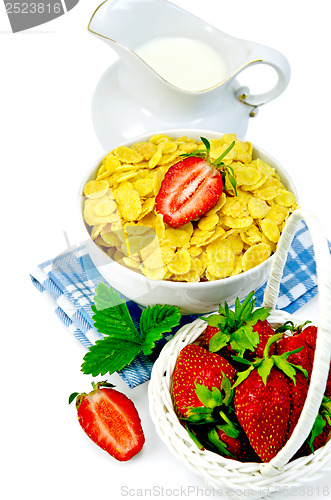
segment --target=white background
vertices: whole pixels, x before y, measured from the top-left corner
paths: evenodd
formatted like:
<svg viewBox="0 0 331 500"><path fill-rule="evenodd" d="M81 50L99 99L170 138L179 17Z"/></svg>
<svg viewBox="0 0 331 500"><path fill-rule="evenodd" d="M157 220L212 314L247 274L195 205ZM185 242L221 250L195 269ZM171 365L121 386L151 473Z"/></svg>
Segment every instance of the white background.
<svg viewBox="0 0 331 500"><path fill-rule="evenodd" d="M79 372L85 349L67 332L29 280L29 269L66 249L64 230L72 243L77 242L77 192L83 175L103 152L93 129L90 108L94 89L101 75L116 58L110 47L88 34L87 23L101 0L81 0L72 11L52 22L25 32L12 34L2 3L0 7L0 77L1 233L2 243L1 266L2 297L1 408L1 456L6 462L1 481L6 500L30 498L35 500L64 498L95 499L121 498L131 488L130 494L139 495L138 489L158 487L159 496L176 496L181 486L191 498L211 497L202 480L174 458L156 434L148 413L147 384L130 391L116 375L109 378L136 403L147 438L142 452L128 463L118 463L86 438L77 421L74 407L67 404L69 393L76 391L89 391L91 379ZM331 105L330 91L331 7L329 0L279 0L275 2L260 0L176 0L175 3L229 34L276 48L288 58L293 72L289 86L279 98L263 107L257 117L250 120L246 138L260 146L278 159L290 173L297 187L301 203L319 216L327 235L331 238L330 207L330 127ZM325 477L302 492L305 499L331 496L331 477ZM301 311L303 319L318 320L317 303L315 299Z"/></svg>

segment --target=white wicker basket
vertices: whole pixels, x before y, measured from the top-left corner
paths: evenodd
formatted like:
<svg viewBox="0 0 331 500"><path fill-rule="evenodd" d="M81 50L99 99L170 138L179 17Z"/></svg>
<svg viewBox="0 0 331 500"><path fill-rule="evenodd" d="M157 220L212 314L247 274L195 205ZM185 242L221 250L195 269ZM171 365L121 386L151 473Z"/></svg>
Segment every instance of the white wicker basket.
<svg viewBox="0 0 331 500"><path fill-rule="evenodd" d="M316 217L310 212L301 209L294 212L289 218L280 239L265 292L263 305L273 309L269 320L274 326L290 319L296 323L300 323L309 318L300 318L275 309L281 279L288 252L299 221L304 220L310 230L316 259L319 295L319 322L314 365L306 401L298 423L291 437L281 451L268 463L244 463L223 457L213 452L199 450L179 421L174 410L172 396L172 376L177 357L184 346L195 341L202 334L207 324L201 318L180 329L173 339L166 344L153 368L149 388L149 401L150 413L158 434L175 456L184 462L187 467L201 475L209 487L215 488L229 494L234 498L249 494L249 498L260 498L266 495L266 490L270 494L309 484L325 474L331 467L331 441L311 455L290 461L310 433L324 394L330 363L331 341L331 261L327 241Z"/></svg>

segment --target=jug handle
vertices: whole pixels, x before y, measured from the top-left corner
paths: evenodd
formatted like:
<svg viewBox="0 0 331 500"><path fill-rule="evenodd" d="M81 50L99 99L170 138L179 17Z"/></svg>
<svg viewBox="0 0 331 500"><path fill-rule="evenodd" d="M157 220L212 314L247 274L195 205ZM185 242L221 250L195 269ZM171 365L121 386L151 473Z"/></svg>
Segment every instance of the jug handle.
<svg viewBox="0 0 331 500"><path fill-rule="evenodd" d="M237 99L244 104L252 108L249 116L255 116L257 113L258 107L271 101L279 96L286 88L289 82L291 73L290 66L284 55L275 49L250 42L246 42L251 50L251 61L246 64L237 71L236 76L248 67L259 64L265 64L273 68L277 72L278 79L274 87L265 93L257 94L250 94L248 87L241 87L235 91L235 95Z"/></svg>

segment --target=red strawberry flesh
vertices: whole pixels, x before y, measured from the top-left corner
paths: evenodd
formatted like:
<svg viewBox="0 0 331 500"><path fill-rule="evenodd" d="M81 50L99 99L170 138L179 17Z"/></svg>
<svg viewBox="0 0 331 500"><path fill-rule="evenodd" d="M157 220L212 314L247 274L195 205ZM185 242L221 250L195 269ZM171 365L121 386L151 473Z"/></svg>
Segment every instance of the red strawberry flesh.
<svg viewBox="0 0 331 500"><path fill-rule="evenodd" d="M191 220L201 216L214 206L222 193L223 185L221 173L204 159L199 157L188 157L170 167L165 176L158 194L155 200L157 212L163 214L164 221L175 228L187 223Z"/></svg>
<svg viewBox="0 0 331 500"><path fill-rule="evenodd" d="M123 394L113 389L104 388L93 391L87 395L81 395L78 410L78 418L81 426L90 438L103 449L113 456L118 460L123 461L130 459L141 450L145 440L138 413L132 401Z"/></svg>

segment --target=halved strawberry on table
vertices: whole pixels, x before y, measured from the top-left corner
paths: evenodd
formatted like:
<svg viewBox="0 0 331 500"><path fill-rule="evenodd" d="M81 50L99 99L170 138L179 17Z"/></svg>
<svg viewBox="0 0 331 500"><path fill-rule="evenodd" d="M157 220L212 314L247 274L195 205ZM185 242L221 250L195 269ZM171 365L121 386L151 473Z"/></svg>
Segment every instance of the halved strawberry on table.
<svg viewBox="0 0 331 500"><path fill-rule="evenodd" d="M210 144L206 138L200 138L207 149L193 151L192 153L183 155L184 159L171 166L166 173L161 185L159 192L155 199L156 211L163 215L163 220L172 227L177 228L196 218L200 217L213 207L217 202L225 187L225 173L227 172L230 181L236 193L236 182L233 173L233 169L225 165L222 160L234 146L234 140L229 147L213 162L209 162Z"/></svg>
<svg viewBox="0 0 331 500"><path fill-rule="evenodd" d="M144 444L145 439L139 415L133 402L124 394L114 389L112 384L105 382L92 383L93 389L89 394L81 393L73 393L69 399L69 404L76 398L76 406L80 425L91 440L119 461L127 461L140 452Z"/></svg>

